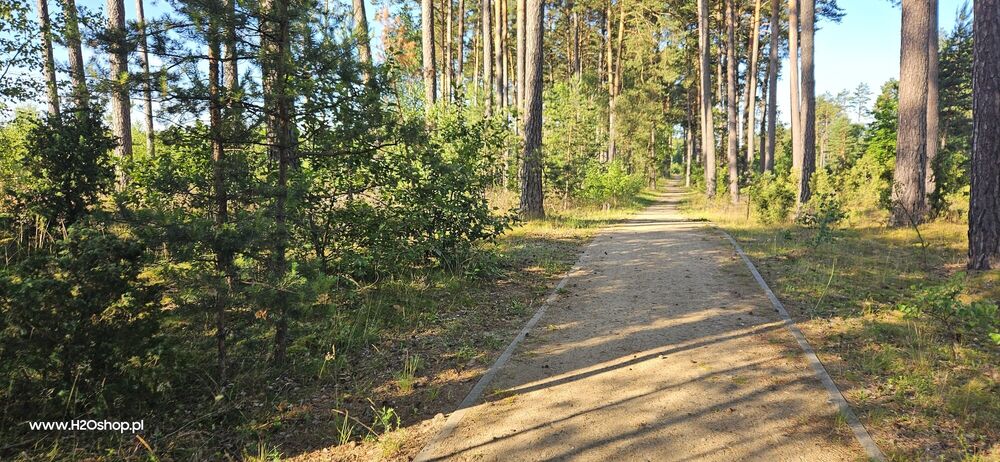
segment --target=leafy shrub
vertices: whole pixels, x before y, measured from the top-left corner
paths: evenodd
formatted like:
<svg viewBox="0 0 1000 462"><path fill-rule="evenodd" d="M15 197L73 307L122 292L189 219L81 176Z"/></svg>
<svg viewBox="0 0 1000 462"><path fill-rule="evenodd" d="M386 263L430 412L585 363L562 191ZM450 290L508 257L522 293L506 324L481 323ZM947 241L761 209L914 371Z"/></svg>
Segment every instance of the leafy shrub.
<svg viewBox="0 0 1000 462"><path fill-rule="evenodd" d="M616 160L606 164L593 163L588 167L583 183L583 197L594 202L612 206L618 206L625 202L634 198L643 189L644 181L640 175L629 174L623 162Z"/></svg>
<svg viewBox="0 0 1000 462"><path fill-rule="evenodd" d="M765 172L764 174L756 176L750 186L749 190L750 200L755 214L762 223L767 224L783 222L787 219L795 203L795 194L792 183L784 177L771 172Z"/></svg>
<svg viewBox="0 0 1000 462"><path fill-rule="evenodd" d="M909 318L928 318L934 321L943 334L954 343L981 341L987 338L1000 345L1000 320L997 304L985 301L965 303L960 300L965 275L960 273L943 284L921 288L917 287L911 288L916 294L911 302L899 305L899 309Z"/></svg>
<svg viewBox="0 0 1000 462"><path fill-rule="evenodd" d="M4 402L19 403L22 409L6 409L15 414L57 406L78 411L120 409L148 396L158 385L148 374L157 362L156 345L161 287L144 272L145 247L136 239L117 235L105 226L83 222L68 228L66 237L55 242L49 251L35 251L21 261L0 270L0 312L7 323L0 336L0 369L8 384L0 393Z"/></svg>
<svg viewBox="0 0 1000 462"><path fill-rule="evenodd" d="M833 183L834 178L826 169L821 169L813 174L810 180L811 195L800 211L797 222L803 225L817 230L811 243L813 247L832 240L832 229L846 217L838 193L838 188Z"/></svg>

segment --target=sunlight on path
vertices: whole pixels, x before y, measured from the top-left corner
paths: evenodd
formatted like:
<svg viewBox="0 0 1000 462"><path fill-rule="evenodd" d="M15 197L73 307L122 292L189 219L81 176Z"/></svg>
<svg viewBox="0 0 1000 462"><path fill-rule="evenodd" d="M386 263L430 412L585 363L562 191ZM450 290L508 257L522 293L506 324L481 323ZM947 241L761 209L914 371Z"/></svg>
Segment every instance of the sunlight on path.
<svg viewBox="0 0 1000 462"><path fill-rule="evenodd" d="M681 195L676 187L648 210L601 235L583 254L576 272L511 358L451 434L420 455L427 460L809 460L864 460L864 454L769 302L725 238L705 224L686 221L676 209Z"/></svg>

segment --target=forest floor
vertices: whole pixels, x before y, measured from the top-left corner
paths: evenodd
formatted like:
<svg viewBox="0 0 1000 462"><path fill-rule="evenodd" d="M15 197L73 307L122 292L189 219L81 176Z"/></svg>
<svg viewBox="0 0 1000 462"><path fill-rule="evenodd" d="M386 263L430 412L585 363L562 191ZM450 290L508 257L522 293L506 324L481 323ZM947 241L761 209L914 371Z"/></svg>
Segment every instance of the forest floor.
<svg viewBox="0 0 1000 462"><path fill-rule="evenodd" d="M878 216L854 216L832 229L823 231L792 224L762 224L749 214L746 202L733 206L723 201L711 202L694 193L683 206L686 216L713 221L737 239L803 332L862 422L889 460L939 460L1000 461L1000 348L987 339L965 339L960 343L952 342L937 323L908 318L900 310L901 304L922 304L917 295L925 288L956 282L962 289L961 300L1000 301L1000 271L963 275L966 259L966 223L940 220L912 228L886 228Z"/></svg>
<svg viewBox="0 0 1000 462"><path fill-rule="evenodd" d="M294 386L295 392L266 407L274 409L255 418L259 425L246 432L262 435L260 446L242 450L241 459L265 461L277 458L296 461L333 460L363 461L382 460L410 460L443 421L443 413L452 412L580 255L585 245L604 227L623 222L655 201L655 192L643 193L628 203L610 209L569 204L551 204L547 219L518 224L493 243L486 244L458 269L421 271L385 282L364 295L364 305L342 319L343 331L351 333L340 344L372 342L372 346L338 353L318 380L304 380ZM501 211L516 203L517 196L493 194L491 202Z"/></svg>
<svg viewBox="0 0 1000 462"><path fill-rule="evenodd" d="M913 229L887 229L864 219L825 233L791 224L763 225L748 218L746 207L704 202L701 194L683 194L675 185L669 194L650 193L628 208L608 211L573 207L511 230L460 272L431 271L383 284L366 298L370 307L350 323L377 327L373 346L337 356L321 379L282 398L252 432L265 435L257 451L243 451L243 458L262 460L411 460L436 435L459 404L575 262L580 266L545 314L452 434L423 455L459 460L607 459L613 455L633 460L662 460L666 453L679 460L721 459L864 460L863 454L842 416L838 415L771 306L725 238L700 219L709 219L737 238L805 334L859 417L890 460L1000 460L1000 357L989 347L950 344L924 323L902 317L897 307L911 298L917 285L943 283L961 270L964 253L963 226L942 221ZM999 299L1000 275L988 272L965 279L967 298Z"/></svg>

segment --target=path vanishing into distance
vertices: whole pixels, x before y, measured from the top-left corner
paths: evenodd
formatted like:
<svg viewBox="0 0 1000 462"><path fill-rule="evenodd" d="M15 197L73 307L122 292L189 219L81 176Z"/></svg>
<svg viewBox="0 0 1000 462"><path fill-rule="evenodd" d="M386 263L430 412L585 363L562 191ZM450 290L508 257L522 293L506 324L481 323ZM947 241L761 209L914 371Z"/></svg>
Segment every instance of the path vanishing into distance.
<svg viewBox="0 0 1000 462"><path fill-rule="evenodd" d="M708 223L687 221L677 209L684 190L672 182L670 192L630 220L603 231L585 251L571 274L506 362L474 389L465 406L451 415L444 427L417 456L417 460L533 461L537 460L710 461L758 460L775 461L867 460L867 455L849 426L781 317L725 235Z"/></svg>

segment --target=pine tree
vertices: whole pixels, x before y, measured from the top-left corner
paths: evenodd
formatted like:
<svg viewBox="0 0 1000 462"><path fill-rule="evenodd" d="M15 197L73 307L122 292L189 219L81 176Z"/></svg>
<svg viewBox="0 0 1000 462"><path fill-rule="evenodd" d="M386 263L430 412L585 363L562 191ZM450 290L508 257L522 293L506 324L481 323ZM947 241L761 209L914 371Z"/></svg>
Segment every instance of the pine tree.
<svg viewBox="0 0 1000 462"><path fill-rule="evenodd" d="M971 185L969 219L969 257L968 268L974 270L994 269L1000 261L1000 192L1000 0L975 0L973 16L974 25L973 106L974 141L971 165Z"/></svg>
<svg viewBox="0 0 1000 462"><path fill-rule="evenodd" d="M921 222L925 207L925 185L924 170L926 162L927 110L927 99L929 59L928 52L930 10L928 0L903 0L902 5L902 30L899 93L899 127L897 143L897 152L893 182L892 196L893 210L891 221L893 225L903 226Z"/></svg>
<svg viewBox="0 0 1000 462"><path fill-rule="evenodd" d="M525 12L525 112L523 131L523 144L521 173L520 215L527 219L544 218L542 178L542 115L543 55L543 38L544 0L527 0Z"/></svg>

